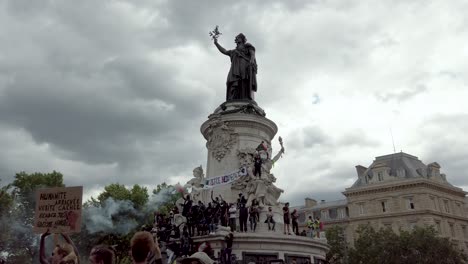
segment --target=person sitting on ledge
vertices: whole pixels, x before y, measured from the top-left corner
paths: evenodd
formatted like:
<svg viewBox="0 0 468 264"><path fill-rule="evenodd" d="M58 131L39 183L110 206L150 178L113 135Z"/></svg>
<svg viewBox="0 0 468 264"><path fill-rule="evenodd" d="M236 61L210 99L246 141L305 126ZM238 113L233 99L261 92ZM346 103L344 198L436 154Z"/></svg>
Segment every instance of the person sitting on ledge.
<svg viewBox="0 0 468 264"><path fill-rule="evenodd" d="M268 212L266 214L267 218L264 222L268 224L268 230L276 231L275 230L275 222L273 216L272 207L268 207ZM272 226L270 225L271 223L272 225Z"/></svg>

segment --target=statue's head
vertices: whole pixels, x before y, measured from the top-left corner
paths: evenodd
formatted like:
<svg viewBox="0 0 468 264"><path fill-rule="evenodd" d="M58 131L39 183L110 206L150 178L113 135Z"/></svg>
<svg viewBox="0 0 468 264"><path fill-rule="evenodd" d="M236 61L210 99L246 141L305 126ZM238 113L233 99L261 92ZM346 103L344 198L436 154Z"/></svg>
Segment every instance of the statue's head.
<svg viewBox="0 0 468 264"><path fill-rule="evenodd" d="M235 39L235 43L238 44L243 43L241 44L245 44L247 41L247 40L244 34L242 33L241 33L237 35Z"/></svg>
<svg viewBox="0 0 468 264"><path fill-rule="evenodd" d="M193 172L193 176L196 178L203 178L204 174L203 176L203 169L201 164L199 167L194 168Z"/></svg>

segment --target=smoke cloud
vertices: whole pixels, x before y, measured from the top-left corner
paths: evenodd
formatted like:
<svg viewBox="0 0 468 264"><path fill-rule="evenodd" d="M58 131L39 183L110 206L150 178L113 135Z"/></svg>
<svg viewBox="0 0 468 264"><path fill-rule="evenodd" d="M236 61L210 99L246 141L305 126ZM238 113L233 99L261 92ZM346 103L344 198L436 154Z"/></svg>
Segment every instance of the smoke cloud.
<svg viewBox="0 0 468 264"><path fill-rule="evenodd" d="M161 190L158 194L154 194L149 197L148 201L143 208L137 210L132 202L128 200L115 200L112 198L108 198L98 206L90 206L83 209L82 225L90 234L101 232L112 234L127 234L145 221L150 216L159 209L162 204L166 203L175 192L175 188L170 187Z"/></svg>

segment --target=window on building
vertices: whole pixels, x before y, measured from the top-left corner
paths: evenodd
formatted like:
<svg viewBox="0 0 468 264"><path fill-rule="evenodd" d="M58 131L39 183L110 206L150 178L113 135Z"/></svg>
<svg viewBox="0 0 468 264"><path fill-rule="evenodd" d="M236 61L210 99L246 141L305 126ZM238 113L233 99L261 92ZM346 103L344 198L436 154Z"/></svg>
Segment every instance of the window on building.
<svg viewBox="0 0 468 264"><path fill-rule="evenodd" d="M437 210L437 205L436 198L434 196L430 196L430 199L432 204L433 210Z"/></svg>
<svg viewBox="0 0 468 264"><path fill-rule="evenodd" d="M410 209L415 209L415 207L413 197L408 197L406 198L407 200L407 208Z"/></svg>
<svg viewBox="0 0 468 264"><path fill-rule="evenodd" d="M345 217L345 208L340 208L337 210L338 214L338 218L340 219L344 219Z"/></svg>
<svg viewBox="0 0 468 264"><path fill-rule="evenodd" d="M300 214L299 212L298 218L298 222L301 223L302 223L306 221L306 214L305 212L301 212Z"/></svg>
<svg viewBox="0 0 468 264"><path fill-rule="evenodd" d="M329 219L328 210L321 210L321 218L319 219L325 220Z"/></svg>
<svg viewBox="0 0 468 264"><path fill-rule="evenodd" d="M382 212L387 212L388 208L387 210L387 201L381 201Z"/></svg>
<svg viewBox="0 0 468 264"><path fill-rule="evenodd" d="M454 224L452 223L449 224L451 236L454 237L455 237L455 235Z"/></svg>
<svg viewBox="0 0 468 264"><path fill-rule="evenodd" d="M338 214L337 208L331 208L333 209L329 209L328 212L330 219L336 219Z"/></svg>
<svg viewBox="0 0 468 264"><path fill-rule="evenodd" d="M450 213L449 201L448 200L444 200L444 208L446 213Z"/></svg>
<svg viewBox="0 0 468 264"><path fill-rule="evenodd" d="M462 228L462 234L463 238L465 238L466 240L467 236L467 232L466 227L464 224L461 228Z"/></svg>
<svg viewBox="0 0 468 264"><path fill-rule="evenodd" d="M439 234L442 234L441 223L440 221L435 221L435 223L436 229Z"/></svg>
<svg viewBox="0 0 468 264"><path fill-rule="evenodd" d="M462 211L463 213L461 206L461 204L460 203L456 203L457 209L457 214L462 215Z"/></svg>
<svg viewBox="0 0 468 264"><path fill-rule="evenodd" d="M345 209L346 217L349 217L349 209L347 206Z"/></svg>
<svg viewBox="0 0 468 264"><path fill-rule="evenodd" d="M316 219L321 217L320 212L321 211L314 211L313 214L313 218Z"/></svg>
<svg viewBox="0 0 468 264"><path fill-rule="evenodd" d="M364 203L360 203L358 204L359 208L359 214L362 215L365 213Z"/></svg>
<svg viewBox="0 0 468 264"><path fill-rule="evenodd" d="M383 172L378 172L378 179L379 181L383 181Z"/></svg>

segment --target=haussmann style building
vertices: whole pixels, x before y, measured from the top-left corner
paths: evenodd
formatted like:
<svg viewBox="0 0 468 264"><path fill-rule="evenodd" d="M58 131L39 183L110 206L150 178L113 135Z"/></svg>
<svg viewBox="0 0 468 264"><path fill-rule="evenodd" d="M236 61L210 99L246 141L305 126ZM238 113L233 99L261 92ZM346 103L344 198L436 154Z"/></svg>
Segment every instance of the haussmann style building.
<svg viewBox="0 0 468 264"><path fill-rule="evenodd" d="M345 228L345 238L352 245L356 235L356 231L359 226L369 224L376 229L388 227L397 232L401 230L410 230L417 226L434 226L441 236L450 238L451 242L468 253L468 205L466 197L467 192L449 183L445 174L441 173L441 166L436 162L425 164L415 156L401 152L388 155L376 157L369 167L356 165L357 179L354 184L343 192L346 199L335 201L318 201L306 197L305 206L297 207L299 213L300 229L306 229L305 222L308 216L319 217L324 224L324 228L339 225Z"/></svg>

